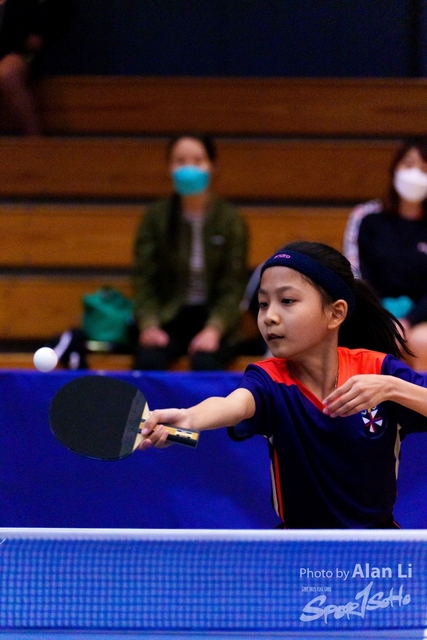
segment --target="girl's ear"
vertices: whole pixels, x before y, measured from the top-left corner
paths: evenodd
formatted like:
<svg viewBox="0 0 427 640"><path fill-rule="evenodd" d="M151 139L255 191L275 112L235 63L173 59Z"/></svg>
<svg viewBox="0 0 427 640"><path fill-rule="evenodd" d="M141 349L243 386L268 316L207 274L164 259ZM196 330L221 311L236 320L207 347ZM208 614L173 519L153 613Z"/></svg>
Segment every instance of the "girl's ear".
<svg viewBox="0 0 427 640"><path fill-rule="evenodd" d="M329 328L334 329L340 326L345 319L347 315L348 311L348 305L346 301L341 298L330 305L331 310L330 315Z"/></svg>

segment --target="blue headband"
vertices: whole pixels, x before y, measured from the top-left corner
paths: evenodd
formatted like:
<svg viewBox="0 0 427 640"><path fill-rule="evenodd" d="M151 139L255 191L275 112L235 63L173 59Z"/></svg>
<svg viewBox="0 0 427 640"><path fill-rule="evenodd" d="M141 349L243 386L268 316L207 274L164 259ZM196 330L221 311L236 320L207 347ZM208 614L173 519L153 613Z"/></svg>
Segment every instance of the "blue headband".
<svg viewBox="0 0 427 640"><path fill-rule="evenodd" d="M310 257L296 251L291 251L284 250L269 258L262 267L261 272L261 276L267 268L275 266L283 266L288 267L305 275L322 287L325 291L331 295L334 300L342 299L347 302L349 315L353 312L355 305L355 297L353 292L349 286L336 274L332 270L316 261Z"/></svg>

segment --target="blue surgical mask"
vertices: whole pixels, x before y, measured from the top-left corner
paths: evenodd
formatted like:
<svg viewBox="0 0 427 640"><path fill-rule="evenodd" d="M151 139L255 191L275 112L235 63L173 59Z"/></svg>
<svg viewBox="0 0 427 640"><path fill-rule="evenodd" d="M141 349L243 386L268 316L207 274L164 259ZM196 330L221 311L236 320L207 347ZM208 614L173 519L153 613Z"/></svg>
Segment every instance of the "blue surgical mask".
<svg viewBox="0 0 427 640"><path fill-rule="evenodd" d="M172 177L175 189L177 193L183 196L194 195L199 193L205 190L209 184L210 174L206 169L202 169L194 165L185 165L179 167L172 171Z"/></svg>

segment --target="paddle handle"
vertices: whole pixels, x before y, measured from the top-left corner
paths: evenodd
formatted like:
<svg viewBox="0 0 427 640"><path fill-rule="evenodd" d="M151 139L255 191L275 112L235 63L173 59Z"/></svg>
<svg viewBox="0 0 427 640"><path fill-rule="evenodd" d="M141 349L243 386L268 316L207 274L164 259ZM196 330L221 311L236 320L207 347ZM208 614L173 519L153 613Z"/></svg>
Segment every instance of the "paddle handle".
<svg viewBox="0 0 427 640"><path fill-rule="evenodd" d="M194 431L184 429L167 425L163 425L165 429L168 433L167 440L186 446L194 448L197 446L199 438L199 433ZM146 419L141 419L141 425L142 426ZM141 433L141 428L140 426L139 432Z"/></svg>
<svg viewBox="0 0 427 640"><path fill-rule="evenodd" d="M168 433L167 439L172 442L192 447L196 447L198 443L199 437L199 433L192 431L174 427L170 426L165 426L165 428Z"/></svg>

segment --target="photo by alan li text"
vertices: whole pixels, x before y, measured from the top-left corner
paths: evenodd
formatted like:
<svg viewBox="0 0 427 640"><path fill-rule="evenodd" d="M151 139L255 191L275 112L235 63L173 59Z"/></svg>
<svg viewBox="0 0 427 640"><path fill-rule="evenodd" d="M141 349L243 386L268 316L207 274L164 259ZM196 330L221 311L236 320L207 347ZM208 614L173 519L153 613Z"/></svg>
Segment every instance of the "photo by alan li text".
<svg viewBox="0 0 427 640"><path fill-rule="evenodd" d="M299 570L299 577L307 579L336 579L345 580L359 578L371 579L388 578L411 579L413 576L413 568L412 563L403 564L399 562L395 567L387 566L377 567L379 566L373 566L369 563L356 563L352 569L344 569L336 567L332 569L315 569L308 567L301 567Z"/></svg>
<svg viewBox="0 0 427 640"><path fill-rule="evenodd" d="M405 563L398 563L393 566L376 566L368 562L361 563L359 562L346 569L337 567L331 568L320 568L300 567L299 572L300 579L313 581L326 580L321 587L302 587L302 591L321 591L304 606L300 618L302 622L312 622L316 620L322 620L326 623L332 619L338 620L344 618L349 620L353 618L365 618L368 612L388 608L396 610L406 607L411 601L411 596L407 589L411 584L414 572L412 562ZM345 601L337 602L332 593L332 586L335 581L347 581L355 585L354 594ZM388 581L399 579L401 584L384 587L384 580ZM360 581L370 579L370 583L360 589ZM375 589L375 583L381 579L381 587Z"/></svg>

